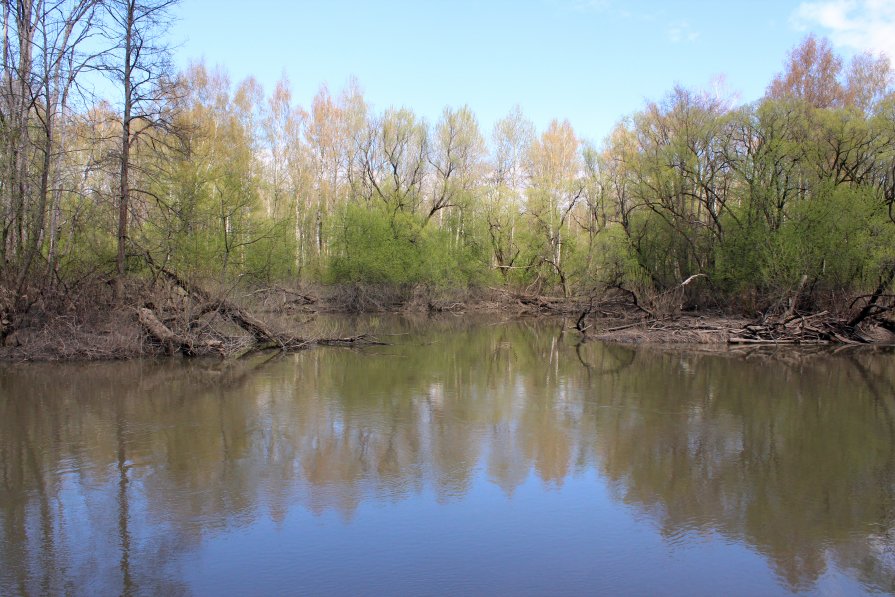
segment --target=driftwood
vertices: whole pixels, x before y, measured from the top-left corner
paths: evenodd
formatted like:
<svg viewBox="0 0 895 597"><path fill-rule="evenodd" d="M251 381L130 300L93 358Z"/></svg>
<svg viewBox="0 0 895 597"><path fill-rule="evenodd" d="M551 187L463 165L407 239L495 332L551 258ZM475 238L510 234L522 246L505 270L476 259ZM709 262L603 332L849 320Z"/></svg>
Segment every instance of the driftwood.
<svg viewBox="0 0 895 597"><path fill-rule="evenodd" d="M161 266L158 271L202 305L200 313L216 312L226 317L251 335L257 343L270 342L278 342L282 339L266 324L248 313L233 303L225 299L218 299L211 297L207 291L183 279L174 272Z"/></svg>
<svg viewBox="0 0 895 597"><path fill-rule="evenodd" d="M574 326L577 331L586 337L593 326L587 324L587 320L594 312L598 312L601 316L619 324L614 326L597 326L593 333L598 337L611 338L613 334L634 328L641 328L644 335L650 334L660 338L664 341L704 342L717 342L717 338L712 337L711 333L724 331L719 328L704 329L700 326L693 326L693 317L682 317L681 306L684 289L696 279L706 277L705 274L695 274L688 277L679 284L665 291L646 298L640 297L637 292L618 283L605 289L598 300L596 295L592 294L585 307L581 310ZM626 334L624 339L630 341L635 339L631 334ZM693 331L706 333L693 335ZM686 338L676 338L683 334Z"/></svg>
<svg viewBox="0 0 895 597"><path fill-rule="evenodd" d="M318 301L315 297L282 287L282 286L275 285L273 287L254 290L251 294L256 295L270 295L278 293L282 294L284 296L284 303L288 304L307 305L314 304ZM285 296L290 296L294 297L293 299L286 301Z"/></svg>
<svg viewBox="0 0 895 597"><path fill-rule="evenodd" d="M542 314L567 314L576 312L588 303L584 299L573 297L556 297L518 292L503 288L489 287L490 291L500 294L506 297L508 304L515 304L519 306L521 312L532 312Z"/></svg>

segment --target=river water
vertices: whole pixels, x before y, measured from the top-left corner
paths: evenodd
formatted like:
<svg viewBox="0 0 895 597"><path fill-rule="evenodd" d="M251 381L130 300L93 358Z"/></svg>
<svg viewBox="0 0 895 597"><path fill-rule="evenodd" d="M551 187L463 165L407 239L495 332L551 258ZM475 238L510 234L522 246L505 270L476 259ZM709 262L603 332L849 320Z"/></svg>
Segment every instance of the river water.
<svg viewBox="0 0 895 597"><path fill-rule="evenodd" d="M895 592L895 354L884 350L821 353L790 350L715 353L583 343L556 321L413 320L368 318L332 321L328 331L371 330L390 345L356 350L323 348L277 358L258 357L235 363L182 361L0 366L0 594L171 595L576 595L595 594L766 595L800 593L831 595Z"/></svg>

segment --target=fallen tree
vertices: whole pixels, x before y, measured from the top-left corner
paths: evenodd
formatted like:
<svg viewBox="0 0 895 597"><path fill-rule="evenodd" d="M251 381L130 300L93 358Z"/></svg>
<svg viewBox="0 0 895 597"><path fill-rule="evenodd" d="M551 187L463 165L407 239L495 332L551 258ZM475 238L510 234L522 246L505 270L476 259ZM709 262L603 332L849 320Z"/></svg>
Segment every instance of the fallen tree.
<svg viewBox="0 0 895 597"><path fill-rule="evenodd" d="M151 264L156 269L157 273L168 281L172 290L177 289L188 299L188 303L179 305L180 312L165 318L169 321L180 321L180 329L173 331L148 305L137 309L138 320L149 339L160 345L168 356L178 352L186 356L216 355L232 358L241 358L252 353L268 350L291 352L315 346L355 346L384 344L365 334L355 336L328 338L306 338L288 330L278 328L261 320L230 300L215 296L169 269ZM220 320L230 323L244 333L235 336L215 324Z"/></svg>

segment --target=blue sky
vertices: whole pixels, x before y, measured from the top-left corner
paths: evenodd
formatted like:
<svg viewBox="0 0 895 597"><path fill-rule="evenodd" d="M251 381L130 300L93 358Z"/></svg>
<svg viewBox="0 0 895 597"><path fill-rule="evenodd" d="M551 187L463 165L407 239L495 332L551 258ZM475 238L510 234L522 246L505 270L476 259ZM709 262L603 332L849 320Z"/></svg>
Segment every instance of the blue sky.
<svg viewBox="0 0 895 597"><path fill-rule="evenodd" d="M581 138L600 141L620 118L641 108L646 100L659 99L676 84L698 89L711 89L713 78L723 74L727 91L744 101L756 100L782 65L787 52L810 31L830 37L838 51L847 57L857 51L883 51L895 56L895 0L676 0L654 1L590 0L394 1L182 0L175 14L178 20L172 34L179 66L202 58L209 66L222 65L236 81L252 74L269 92L284 72L289 78L296 101L306 107L322 82L336 94L351 76L356 77L374 110L403 105L434 122L444 106L470 105L487 136L494 122L508 113L516 103L541 131L552 118L568 118Z"/></svg>

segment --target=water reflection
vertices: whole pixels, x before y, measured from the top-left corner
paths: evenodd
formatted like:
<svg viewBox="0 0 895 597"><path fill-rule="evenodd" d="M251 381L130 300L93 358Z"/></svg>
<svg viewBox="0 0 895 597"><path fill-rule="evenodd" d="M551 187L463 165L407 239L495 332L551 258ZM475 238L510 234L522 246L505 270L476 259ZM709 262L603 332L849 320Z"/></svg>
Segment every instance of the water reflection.
<svg viewBox="0 0 895 597"><path fill-rule="evenodd" d="M442 504L469 502L475 483L495 483L509 500L533 474L551 491L560 491L572 477L596 473L615 499L658 527L668 546L711 532L764 555L785 590L810 591L829 570L843 571L868 589L895 592L895 385L891 354L804 355L706 354L577 343L558 323L528 322L487 325L450 322L366 321L393 340L393 345L364 351L314 350L280 359L230 363L139 363L5 367L0 379L0 593L43 594L94 592L129 594L182 594L191 592L183 571L183 555L200 552L206 538L268 520L279 526L296 506L320 514L335 511L351 526L362 503L401 504L428 491Z"/></svg>

